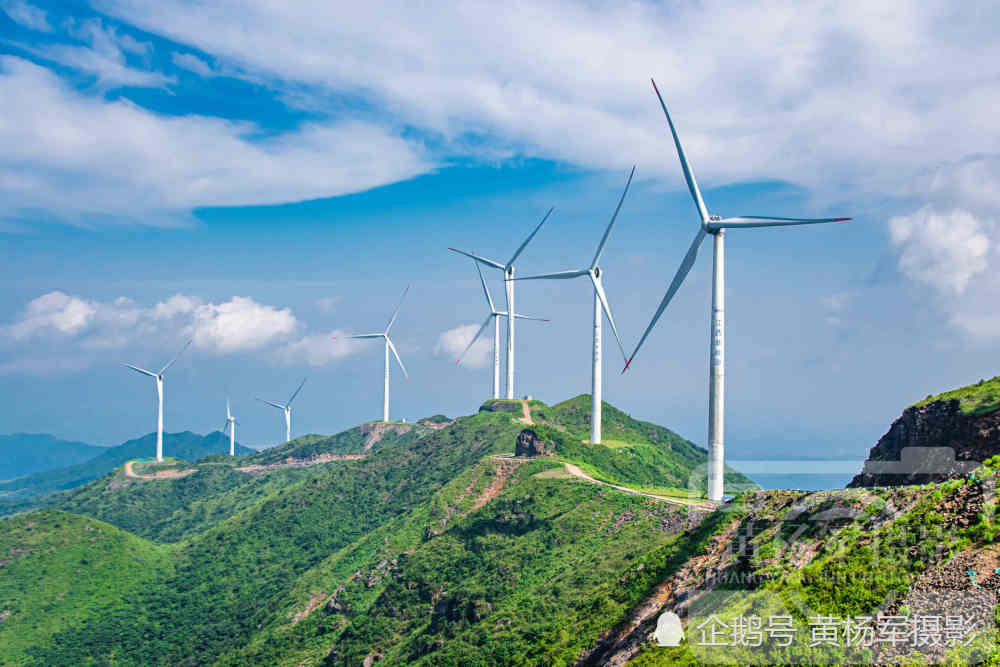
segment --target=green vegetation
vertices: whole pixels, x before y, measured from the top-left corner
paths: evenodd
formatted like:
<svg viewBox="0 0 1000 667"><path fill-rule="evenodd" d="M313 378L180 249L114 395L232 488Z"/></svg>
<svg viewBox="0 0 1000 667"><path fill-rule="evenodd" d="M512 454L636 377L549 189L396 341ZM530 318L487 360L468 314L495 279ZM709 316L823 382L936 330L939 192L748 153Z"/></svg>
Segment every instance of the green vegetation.
<svg viewBox="0 0 1000 667"><path fill-rule="evenodd" d="M129 460L149 457L155 450L155 432L138 439L132 440L115 447L104 448L101 454L83 463L29 475L5 482L0 482L0 516L38 504L47 504L47 499L31 499L35 496L75 488L102 476ZM189 432L164 434L164 454L192 461L217 452L228 452L229 442L228 437L217 431L204 436ZM250 449L237 444L237 453L241 455L255 453Z"/></svg>
<svg viewBox="0 0 1000 667"><path fill-rule="evenodd" d="M359 665L369 658L385 665L567 665L589 652L602 634L627 626L641 603L663 582L674 593L710 584L724 594L721 610L736 613L790 608L797 627L808 635L807 611L842 615L868 613L912 584L940 558L985 547L999 536L996 508L990 504L959 521L1000 467L1000 456L987 462L972 482L965 480L913 488L814 493L748 491L712 514L622 492L565 474L561 460L572 461L595 478L635 488L683 492L692 469L704 463L706 452L667 429L636 420L606 405L607 444L588 444L589 399L584 396L551 407L532 401L533 428L519 422L520 411L487 410L431 428L425 425L369 423L334 436L305 436L272 451L235 459L215 454L190 462L142 463L139 471L198 469L184 478L146 480L127 478L120 467L54 500L66 513L46 508L0 522L0 663L43 665L84 664L153 665ZM371 443L365 457L250 474L237 468L362 450ZM530 460L505 458L524 428L534 429L556 455ZM698 664L702 657L687 646L642 651L633 664ZM734 583L706 584L710 572L739 575Z"/></svg>
<svg viewBox="0 0 1000 667"><path fill-rule="evenodd" d="M980 380L978 383L933 396L930 396L910 407L919 407L936 401L958 400L960 409L963 414L977 415L993 412L1000 408L1000 375L989 380Z"/></svg>
<svg viewBox="0 0 1000 667"><path fill-rule="evenodd" d="M54 634L69 630L88 619L123 608L129 599L170 569L169 548L152 543L113 526L91 519L54 510L44 510L0 522L0 642L0 664L18 664L27 660L29 651L45 642Z"/></svg>

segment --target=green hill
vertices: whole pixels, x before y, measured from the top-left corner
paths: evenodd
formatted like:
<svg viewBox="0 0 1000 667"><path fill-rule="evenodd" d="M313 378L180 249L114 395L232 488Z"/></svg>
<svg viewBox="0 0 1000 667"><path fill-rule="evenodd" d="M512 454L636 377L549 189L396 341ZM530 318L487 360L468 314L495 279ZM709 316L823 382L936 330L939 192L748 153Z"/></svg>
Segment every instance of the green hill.
<svg viewBox="0 0 1000 667"><path fill-rule="evenodd" d="M69 630L88 619L119 609L171 567L170 549L142 539L113 526L92 519L53 510L44 510L0 522L0 663L5 665L29 662L29 653L55 634Z"/></svg>
<svg viewBox="0 0 1000 667"><path fill-rule="evenodd" d="M128 441L116 447L103 448L99 455L83 463L28 475L0 483L0 515L20 509L26 499L45 493L70 489L94 480L131 459L149 457L155 450L155 432L140 438ZM211 454L228 451L229 443L228 436L217 431L204 436L189 432L164 434L164 455L191 460L195 460ZM237 444L237 454L244 455L256 453L250 449Z"/></svg>
<svg viewBox="0 0 1000 667"><path fill-rule="evenodd" d="M995 411L1000 407L1000 375L989 380L980 380L978 383L936 395L931 395L911 407L921 406L937 401L958 400L960 409L963 414L983 414Z"/></svg>
<svg viewBox="0 0 1000 667"><path fill-rule="evenodd" d="M0 480L8 480L30 474L82 463L105 452L106 448L78 442L65 441L48 434L25 434L0 435Z"/></svg>
<svg viewBox="0 0 1000 667"><path fill-rule="evenodd" d="M607 481L632 489L677 489L686 485L707 452L664 428L636 420L606 405L607 435L603 446L587 443L586 396L555 405L530 403L531 426L522 422L522 403L488 402L478 414L397 432L385 429L374 443L370 424L331 437L306 436L288 444L277 457L210 457L156 467L198 471L181 478L136 480L117 470L59 497L63 508L104 519L112 525L47 509L0 522L0 581L10 577L5 553L20 554L29 522L48 526L31 557L8 586L23 610L43 610L59 586L84 563L117 562L123 582L105 583L105 593L64 597L51 626L22 610L17 632L27 633L6 660L12 664L227 665L422 665L697 664L706 658L689 642L676 649L653 648L648 640L661 609L685 609L720 592L726 595L717 608L724 614L788 610L797 631L808 637L810 613L844 616L927 612L927 587L944 579L959 587L957 598L983 607L964 569L974 569L982 589L995 597L1000 574L990 580L990 568L1000 568L995 502L989 494L1000 460L993 460L975 479L907 489L802 493L749 491L714 512L676 499L645 496L609 487ZM552 453L532 460L509 455L525 428ZM103 526L121 548L90 540L88 526ZM816 662L826 655L807 651L799 662ZM793 654L779 652L768 655L781 662ZM585 469L592 479L577 476L572 466ZM737 662L752 659L736 650Z"/></svg>

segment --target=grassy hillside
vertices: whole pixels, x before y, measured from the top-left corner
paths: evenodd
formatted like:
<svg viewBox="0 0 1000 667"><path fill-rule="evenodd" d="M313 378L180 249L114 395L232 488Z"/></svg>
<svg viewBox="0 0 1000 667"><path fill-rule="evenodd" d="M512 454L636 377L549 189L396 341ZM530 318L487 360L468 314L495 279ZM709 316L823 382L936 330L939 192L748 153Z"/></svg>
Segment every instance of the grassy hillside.
<svg viewBox="0 0 1000 667"><path fill-rule="evenodd" d="M46 434L12 434L0 436L0 480L7 480L34 473L82 463L104 452L105 448L78 442L65 441Z"/></svg>
<svg viewBox="0 0 1000 667"><path fill-rule="evenodd" d="M269 464L288 458L307 458L325 453L338 454L348 454L361 453L368 448L372 449L390 446L394 444L411 442L429 433L431 429L418 423L397 423L370 422L331 436L325 436L312 434L299 437L281 445L267 449L248 458L247 464Z"/></svg>
<svg viewBox="0 0 1000 667"><path fill-rule="evenodd" d="M910 407L917 407L938 401L947 400L958 400L961 412L965 414L984 414L1000 409L1000 375L989 380L981 380L975 384L928 397Z"/></svg>
<svg viewBox="0 0 1000 667"><path fill-rule="evenodd" d="M122 608L127 600L149 585L170 568L170 549L139 538L115 527L95 520L53 510L46 510L0 522L0 664L19 664L29 660L30 650L44 644L53 634L68 630L89 619Z"/></svg>
<svg viewBox="0 0 1000 667"><path fill-rule="evenodd" d="M0 515L18 509L18 502L39 494L70 489L99 478L130 459L149 457L155 453L155 432L118 446L103 449L101 454L83 463L26 476L0 483ZM164 434L164 455L192 461L215 453L228 452L229 437L218 431L204 436L189 432ZM241 455L254 454L252 450L237 444L237 453Z"/></svg>

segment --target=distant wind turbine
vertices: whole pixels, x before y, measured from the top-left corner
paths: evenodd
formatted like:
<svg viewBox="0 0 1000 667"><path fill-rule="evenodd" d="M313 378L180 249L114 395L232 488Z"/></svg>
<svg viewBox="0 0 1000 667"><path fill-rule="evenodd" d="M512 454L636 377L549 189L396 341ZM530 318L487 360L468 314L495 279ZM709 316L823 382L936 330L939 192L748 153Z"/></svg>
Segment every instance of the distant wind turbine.
<svg viewBox="0 0 1000 667"><path fill-rule="evenodd" d="M190 339L180 351L157 373L129 364L121 364L135 371L153 378L155 383L155 388L157 400L157 427L156 450L156 460L159 462L163 460L163 415L164 375L167 370L181 355L190 345L192 341Z"/></svg>
<svg viewBox="0 0 1000 667"><path fill-rule="evenodd" d="M726 228L749 228L824 223L847 221L851 218L828 218L810 219L746 216L727 218L709 214L660 92L653 81L653 87L668 122L687 184L701 220L698 232L643 335L625 366L626 370L693 266L700 246L706 235L712 235L714 244L710 358L708 499L716 502L721 501L724 493L724 233Z"/></svg>
<svg viewBox="0 0 1000 667"><path fill-rule="evenodd" d="M602 393L602 360L601 356L602 310L607 317L624 358L625 351L618 333L602 283L602 272L598 265L603 251L630 186L635 170L633 166L620 199L608 226L601 240L591 264L588 268L520 278L517 280L548 279L569 279L585 276L589 277L594 289L593 349L592 384L591 442L598 445L601 441Z"/></svg>
<svg viewBox="0 0 1000 667"><path fill-rule="evenodd" d="M229 430L230 441L229 456L235 456L235 428L238 423L231 413L229 400L227 397L226 408L226 421L223 432L227 429Z"/></svg>
<svg viewBox="0 0 1000 667"><path fill-rule="evenodd" d="M404 291L398 304L384 332L378 333L355 335L349 337L354 339L375 338L380 338L384 339L384 379L383 422L389 422L389 351L391 351L405 376L409 382L408 374L400 358L396 349L389 336L389 332L396 318L410 286L408 285Z"/></svg>
<svg viewBox="0 0 1000 667"><path fill-rule="evenodd" d="M481 257L474 254L453 248L448 249L471 258L480 263L504 271L507 312L516 312L514 305L514 282L515 270L514 263L529 242L537 233L554 209L550 208L541 221L532 232L518 248L509 261L505 264ZM514 322L516 318L508 318L506 372L507 370L506 387L506 399L514 399Z"/></svg>
<svg viewBox="0 0 1000 667"><path fill-rule="evenodd" d="M283 411L285 420L286 432L286 442L291 441L291 405L296 396L298 395L305 383L307 378L304 378L296 390L295 390L286 403L282 404L265 400L258 397L257 400Z"/></svg>
<svg viewBox="0 0 1000 667"><path fill-rule="evenodd" d="M499 369L500 365L499 342L499 318L508 316L506 311L497 311L478 262L474 262L476 267L489 308L490 312L483 324L455 363L460 363L465 356L487 327L492 320L494 325L493 348L493 399L499 399L500 383ZM548 322L548 319L527 316L515 313L515 318L537 321Z"/></svg>

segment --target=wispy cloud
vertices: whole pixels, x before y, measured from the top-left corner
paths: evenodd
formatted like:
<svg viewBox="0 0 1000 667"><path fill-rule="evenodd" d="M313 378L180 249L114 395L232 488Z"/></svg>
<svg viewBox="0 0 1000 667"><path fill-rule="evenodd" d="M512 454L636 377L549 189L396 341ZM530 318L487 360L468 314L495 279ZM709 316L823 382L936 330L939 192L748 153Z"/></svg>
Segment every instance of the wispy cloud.
<svg viewBox="0 0 1000 667"><path fill-rule="evenodd" d="M48 32L53 29L48 20L46 12L35 6L23 0L0 0L0 10L2 10L15 22L35 31Z"/></svg>
<svg viewBox="0 0 1000 667"><path fill-rule="evenodd" d="M172 62L179 67L195 73L203 77L208 77L212 76L216 73L206 61L191 53L183 53L173 52L171 55Z"/></svg>
<svg viewBox="0 0 1000 667"><path fill-rule="evenodd" d="M464 324L440 333L433 351L436 356L443 356L456 361L472 340L481 325L473 324ZM491 342L485 336L478 339L461 361L463 366L474 369L481 369L486 367L490 364Z"/></svg>

